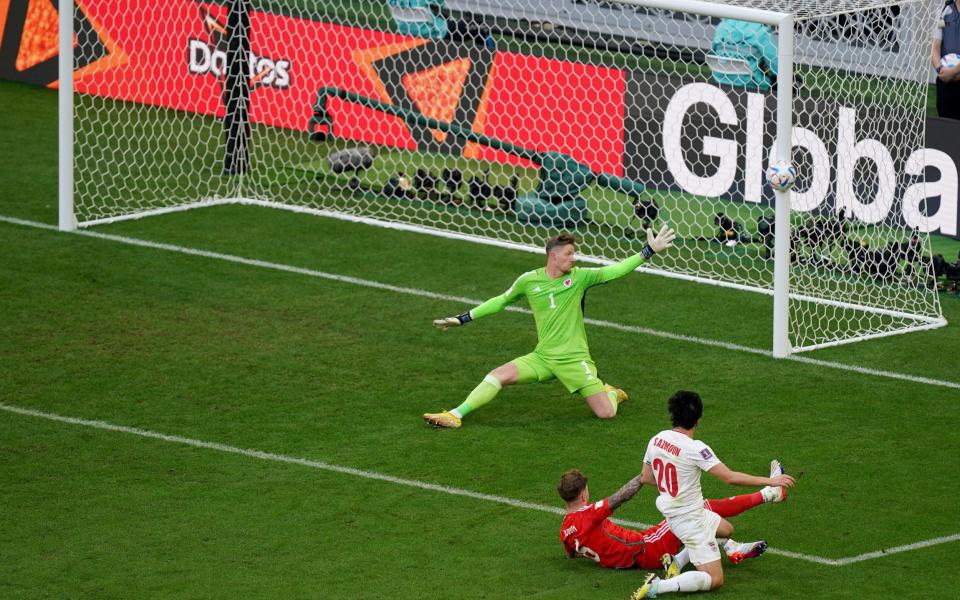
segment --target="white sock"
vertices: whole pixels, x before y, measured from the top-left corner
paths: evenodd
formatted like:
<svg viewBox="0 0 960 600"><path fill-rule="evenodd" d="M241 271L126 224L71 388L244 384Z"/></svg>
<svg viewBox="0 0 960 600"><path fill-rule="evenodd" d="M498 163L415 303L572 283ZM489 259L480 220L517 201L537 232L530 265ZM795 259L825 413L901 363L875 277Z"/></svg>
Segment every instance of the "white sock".
<svg viewBox="0 0 960 600"><path fill-rule="evenodd" d="M736 542L731 538L722 543L722 547L725 553L729 555L731 552L735 551L740 544ZM717 542L720 542L719 538Z"/></svg>
<svg viewBox="0 0 960 600"><path fill-rule="evenodd" d="M677 566L681 571L688 565L690 561L688 550L684 547L681 551L674 556L674 561Z"/></svg>
<svg viewBox="0 0 960 600"><path fill-rule="evenodd" d="M456 409L453 409L449 411L451 415L455 416L457 418L462 418L462 414Z"/></svg>
<svg viewBox="0 0 960 600"><path fill-rule="evenodd" d="M659 580L656 595L665 593L682 592L690 592L705 591L710 589L712 581L711 577L708 573L699 571L687 571L677 577L667 580Z"/></svg>

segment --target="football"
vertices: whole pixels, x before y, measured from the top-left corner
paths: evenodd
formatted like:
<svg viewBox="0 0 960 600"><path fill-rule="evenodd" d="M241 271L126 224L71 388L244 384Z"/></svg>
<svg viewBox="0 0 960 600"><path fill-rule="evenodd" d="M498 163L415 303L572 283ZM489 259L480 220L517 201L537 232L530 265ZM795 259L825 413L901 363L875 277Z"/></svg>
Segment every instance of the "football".
<svg viewBox="0 0 960 600"><path fill-rule="evenodd" d="M769 167L766 174L768 184L776 191L784 192L790 190L795 183L796 175L796 171L793 165L786 161L774 161Z"/></svg>
<svg viewBox="0 0 960 600"><path fill-rule="evenodd" d="M941 57L941 65L945 68L953 68L960 64L960 55L954 53L950 53Z"/></svg>

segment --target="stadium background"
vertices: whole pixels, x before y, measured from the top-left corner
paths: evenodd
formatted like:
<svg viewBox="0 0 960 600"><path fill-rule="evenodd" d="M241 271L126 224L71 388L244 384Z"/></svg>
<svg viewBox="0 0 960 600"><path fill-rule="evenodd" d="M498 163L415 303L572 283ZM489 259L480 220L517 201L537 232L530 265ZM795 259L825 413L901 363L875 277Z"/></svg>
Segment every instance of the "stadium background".
<svg viewBox="0 0 960 600"><path fill-rule="evenodd" d="M562 558L557 541L558 515L448 493L465 489L542 506L558 506L552 487L560 470L577 465L589 473L595 496L606 495L635 473L642 443L663 424L661 401L675 388L696 385L709 401L704 435L733 467L759 472L774 455L803 477L791 501L738 519L744 537L767 537L777 552L728 573L726 595L742 597L948 597L960 582L948 566L956 548L956 481L943 463L960 448L955 426L958 373L956 327L820 352L809 361L778 361L747 351L768 341L767 299L640 275L591 297L590 315L627 328L589 327L591 341L606 376L635 394L615 423L599 423L549 385L505 395L453 436L423 428L416 415L456 401L489 367L532 344L532 328L524 315L504 315L477 328L435 338L428 319L463 308L464 302L357 285L364 280L476 299L498 292L513 274L530 268L531 256L404 233L241 207L227 207L99 228L112 238L61 235L36 225L56 223L56 99L54 91L20 83L1 84L4 123L0 137L0 276L0 402L38 413L0 412L0 477L4 510L0 525L0 590L5 597L180 597L507 598L625 597L641 579L638 573L604 571ZM422 482L434 490L224 451L250 448ZM640 523L657 519L646 489L621 514ZM40 42L18 77L52 59ZM265 267L264 263L357 279L331 280ZM146 430L221 446L205 447L140 435ZM960 317L960 305L947 297L943 313L954 324ZM224 261L224 256L246 257L259 265ZM51 421L50 414L77 417L81 422ZM722 338L742 348L701 343ZM707 493L726 494L730 490L708 483ZM11 57L5 34L2 57Z"/></svg>

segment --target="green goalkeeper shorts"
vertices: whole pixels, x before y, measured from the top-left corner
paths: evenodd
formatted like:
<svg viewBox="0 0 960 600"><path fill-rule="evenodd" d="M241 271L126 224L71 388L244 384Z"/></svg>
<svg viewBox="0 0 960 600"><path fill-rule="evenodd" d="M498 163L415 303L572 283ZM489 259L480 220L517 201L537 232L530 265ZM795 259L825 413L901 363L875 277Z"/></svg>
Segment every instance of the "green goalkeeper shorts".
<svg viewBox="0 0 960 600"><path fill-rule="evenodd" d="M595 363L589 355L583 355L570 358L558 359L547 358L536 352L528 354L517 358L512 361L518 370L518 383L526 383L543 382L555 379L559 380L570 393L577 393L584 398L603 391L604 384L597 376L597 369Z"/></svg>

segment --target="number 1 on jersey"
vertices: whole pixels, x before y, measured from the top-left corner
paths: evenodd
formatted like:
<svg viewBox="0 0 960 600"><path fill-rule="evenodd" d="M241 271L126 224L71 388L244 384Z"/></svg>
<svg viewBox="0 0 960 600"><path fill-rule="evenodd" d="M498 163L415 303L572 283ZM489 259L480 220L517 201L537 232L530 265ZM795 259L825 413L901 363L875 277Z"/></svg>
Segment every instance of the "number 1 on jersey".
<svg viewBox="0 0 960 600"><path fill-rule="evenodd" d="M678 492L678 479L676 466L672 463L664 461L657 457L653 462L652 466L657 478L657 487L663 493L668 493L675 498Z"/></svg>
<svg viewBox="0 0 960 600"><path fill-rule="evenodd" d="M549 295L550 304L549 308L554 309L557 307L555 301L554 293L552 291Z"/></svg>

